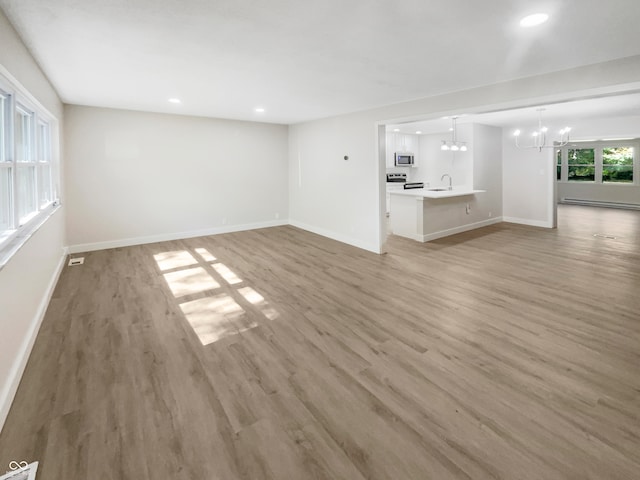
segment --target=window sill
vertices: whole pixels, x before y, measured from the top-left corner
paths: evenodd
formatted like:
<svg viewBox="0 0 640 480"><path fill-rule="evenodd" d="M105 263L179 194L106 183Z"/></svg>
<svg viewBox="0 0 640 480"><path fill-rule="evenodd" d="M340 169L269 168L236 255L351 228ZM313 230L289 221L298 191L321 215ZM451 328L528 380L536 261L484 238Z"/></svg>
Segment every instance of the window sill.
<svg viewBox="0 0 640 480"><path fill-rule="evenodd" d="M28 241L41 227L45 222L59 210L61 206L59 202L55 202L50 207L44 210L31 221L18 229L12 236L0 245L0 272L9 261Z"/></svg>
<svg viewBox="0 0 640 480"><path fill-rule="evenodd" d="M577 185L587 185L591 186L596 185L600 186L633 187L638 187L639 185L635 183L610 182L581 181L566 181L556 180L556 182L560 184Z"/></svg>

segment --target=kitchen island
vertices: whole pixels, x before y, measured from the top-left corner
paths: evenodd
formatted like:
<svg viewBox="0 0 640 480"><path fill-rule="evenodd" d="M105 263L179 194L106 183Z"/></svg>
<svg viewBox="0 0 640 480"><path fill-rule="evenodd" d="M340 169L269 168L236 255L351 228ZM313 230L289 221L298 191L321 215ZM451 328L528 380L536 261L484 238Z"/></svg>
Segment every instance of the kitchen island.
<svg viewBox="0 0 640 480"><path fill-rule="evenodd" d="M479 222L469 221L474 217L469 216L476 203L476 195L482 194L486 190L478 190L462 187L455 187L451 190L445 189L428 189L424 188L390 191L390 229L393 234L409 238L422 242L428 241L495 223L493 219Z"/></svg>

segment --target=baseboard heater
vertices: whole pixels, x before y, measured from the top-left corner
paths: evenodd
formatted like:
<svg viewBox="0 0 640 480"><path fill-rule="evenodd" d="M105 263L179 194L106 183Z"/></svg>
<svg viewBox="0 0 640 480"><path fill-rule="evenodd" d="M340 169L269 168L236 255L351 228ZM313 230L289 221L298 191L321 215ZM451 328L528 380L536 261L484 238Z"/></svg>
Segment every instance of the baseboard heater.
<svg viewBox="0 0 640 480"><path fill-rule="evenodd" d="M636 210L640 210L640 204L637 204L618 202L601 201L570 198L565 198L567 197L561 199L560 203L567 204L601 207L614 208Z"/></svg>

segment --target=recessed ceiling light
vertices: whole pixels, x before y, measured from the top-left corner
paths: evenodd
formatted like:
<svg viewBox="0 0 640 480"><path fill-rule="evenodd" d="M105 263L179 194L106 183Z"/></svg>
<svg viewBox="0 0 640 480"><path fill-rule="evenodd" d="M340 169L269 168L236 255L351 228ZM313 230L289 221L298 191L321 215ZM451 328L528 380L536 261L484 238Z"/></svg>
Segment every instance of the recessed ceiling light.
<svg viewBox="0 0 640 480"><path fill-rule="evenodd" d="M420 130L416 131L416 134L422 134L422 131L418 131Z"/></svg>
<svg viewBox="0 0 640 480"><path fill-rule="evenodd" d="M177 98L170 98L167 100L171 103L176 104L180 104L181 102L181 100Z"/></svg>
<svg viewBox="0 0 640 480"><path fill-rule="evenodd" d="M525 17L520 20L520 27L531 27L539 25L547 21L549 17L548 14L542 13L538 13L530 15Z"/></svg>
<svg viewBox="0 0 640 480"><path fill-rule="evenodd" d="M394 132L399 132L400 130L396 128L397 129L393 129Z"/></svg>
<svg viewBox="0 0 640 480"><path fill-rule="evenodd" d="M265 108L261 107L257 107L256 109L255 107L255 112L258 113L263 113L265 112Z"/></svg>

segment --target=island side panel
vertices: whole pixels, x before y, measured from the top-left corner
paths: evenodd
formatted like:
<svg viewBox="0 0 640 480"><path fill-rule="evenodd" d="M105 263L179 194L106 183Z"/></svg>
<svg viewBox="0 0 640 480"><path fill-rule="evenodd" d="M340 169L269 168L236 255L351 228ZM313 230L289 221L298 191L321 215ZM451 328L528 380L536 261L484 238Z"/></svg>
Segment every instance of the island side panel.
<svg viewBox="0 0 640 480"><path fill-rule="evenodd" d="M393 234L413 239L414 240L423 241L424 230L423 223L424 223L423 204L424 198L415 196L408 196L396 195L392 192L390 196L390 229Z"/></svg>
<svg viewBox="0 0 640 480"><path fill-rule="evenodd" d="M421 240L424 242L489 225L501 220L498 218L485 218L484 215L477 215L483 210L479 208L481 201L480 197L483 193L478 194L438 199L431 199L427 198L424 200L423 217L423 232Z"/></svg>

